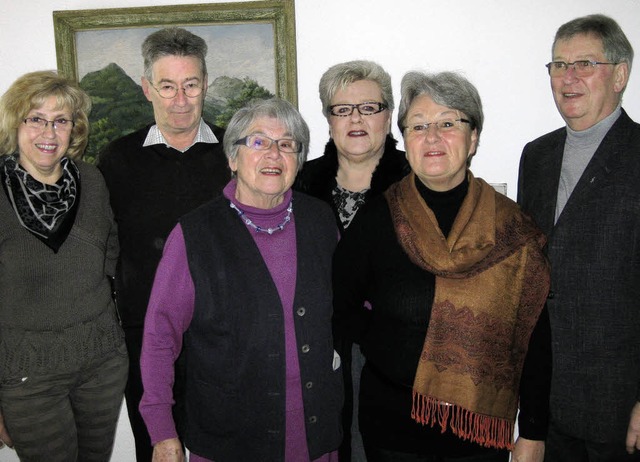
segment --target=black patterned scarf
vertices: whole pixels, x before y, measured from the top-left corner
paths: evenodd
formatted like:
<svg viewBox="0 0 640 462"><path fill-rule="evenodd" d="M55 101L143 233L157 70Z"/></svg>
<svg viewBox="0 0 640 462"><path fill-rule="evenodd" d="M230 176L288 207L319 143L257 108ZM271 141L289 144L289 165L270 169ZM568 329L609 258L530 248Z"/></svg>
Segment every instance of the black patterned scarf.
<svg viewBox="0 0 640 462"><path fill-rule="evenodd" d="M79 201L80 191L79 171L74 162L64 156L61 161L62 177L53 185L42 183L32 177L18 162L18 155L6 155L0 173L2 185L21 225L48 246L56 253L65 241L74 223Z"/></svg>

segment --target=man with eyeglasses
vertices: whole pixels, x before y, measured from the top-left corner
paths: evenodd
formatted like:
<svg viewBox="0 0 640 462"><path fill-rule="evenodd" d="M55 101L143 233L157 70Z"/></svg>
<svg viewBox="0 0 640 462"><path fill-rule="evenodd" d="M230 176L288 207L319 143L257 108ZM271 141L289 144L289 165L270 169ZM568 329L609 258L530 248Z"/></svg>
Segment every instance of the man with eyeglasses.
<svg viewBox="0 0 640 462"><path fill-rule="evenodd" d="M525 212L530 213L548 237L547 253L552 269L551 290L547 300L552 330L553 369L550 402L551 417L545 461L623 461L640 460L640 354L640 125L632 121L620 105L632 65L633 48L619 26L611 17L592 15L573 20L561 26L556 34L552 50L552 62L547 64L554 101L567 126L543 136L525 146L520 163L518 200Z"/></svg>
<svg viewBox="0 0 640 462"><path fill-rule="evenodd" d="M223 130L202 120L202 110L207 88L206 44L203 39L182 28L165 28L149 35L142 44L142 54L144 59L143 92L153 106L155 123L116 140L109 144L99 158L99 167L106 180L119 230L121 252L116 280L116 294L130 358L129 380L125 392L127 407L136 445L137 461L152 461L152 448L150 438L138 409L143 392L139 363L145 314L156 267L161 257L166 238L181 216L219 194L231 177L222 148ZM181 396L182 382L177 373L174 396ZM175 422L180 422L180 401L174 406Z"/></svg>

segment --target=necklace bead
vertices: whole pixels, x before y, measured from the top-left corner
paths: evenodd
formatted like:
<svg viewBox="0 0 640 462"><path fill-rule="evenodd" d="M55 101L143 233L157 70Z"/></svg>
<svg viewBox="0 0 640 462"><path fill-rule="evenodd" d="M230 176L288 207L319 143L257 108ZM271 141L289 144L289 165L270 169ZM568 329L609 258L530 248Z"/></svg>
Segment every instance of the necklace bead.
<svg viewBox="0 0 640 462"><path fill-rule="evenodd" d="M230 208L234 209L237 213L241 220L243 220L247 226L254 228L258 232L262 232L267 233L270 235L277 231L282 231L287 223L291 222L291 216L293 209L293 204L291 200L286 210L287 214L284 219L282 223L273 228L265 228L255 224L251 219L246 216L245 212L240 209L232 202L230 202Z"/></svg>

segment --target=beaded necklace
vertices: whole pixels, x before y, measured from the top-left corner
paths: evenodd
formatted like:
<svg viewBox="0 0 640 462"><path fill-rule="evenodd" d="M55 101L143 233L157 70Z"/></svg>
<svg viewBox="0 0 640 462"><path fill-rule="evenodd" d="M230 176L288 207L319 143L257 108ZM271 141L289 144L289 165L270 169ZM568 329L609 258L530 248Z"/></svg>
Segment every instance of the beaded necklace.
<svg viewBox="0 0 640 462"><path fill-rule="evenodd" d="M264 232L270 235L279 230L282 231L287 223L291 222L291 216L293 209L292 199L287 208L287 214L284 219L282 223L273 228L264 228L255 224L251 219L246 216L245 212L241 210L232 202L230 202L230 208L234 209L237 213L240 218L249 226L253 227L257 232Z"/></svg>

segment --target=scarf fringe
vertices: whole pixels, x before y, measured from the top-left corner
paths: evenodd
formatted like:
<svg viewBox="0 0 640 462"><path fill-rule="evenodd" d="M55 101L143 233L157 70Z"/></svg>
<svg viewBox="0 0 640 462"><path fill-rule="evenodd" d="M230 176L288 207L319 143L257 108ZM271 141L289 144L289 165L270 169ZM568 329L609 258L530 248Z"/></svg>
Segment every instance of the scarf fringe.
<svg viewBox="0 0 640 462"><path fill-rule="evenodd" d="M447 430L447 423L455 435L464 440L469 440L485 447L489 447L512 450L514 446L513 438L515 422L497 417L479 414L454 404L448 404L431 397L422 395L414 390L411 416L416 422L433 427L438 424L443 434Z"/></svg>

